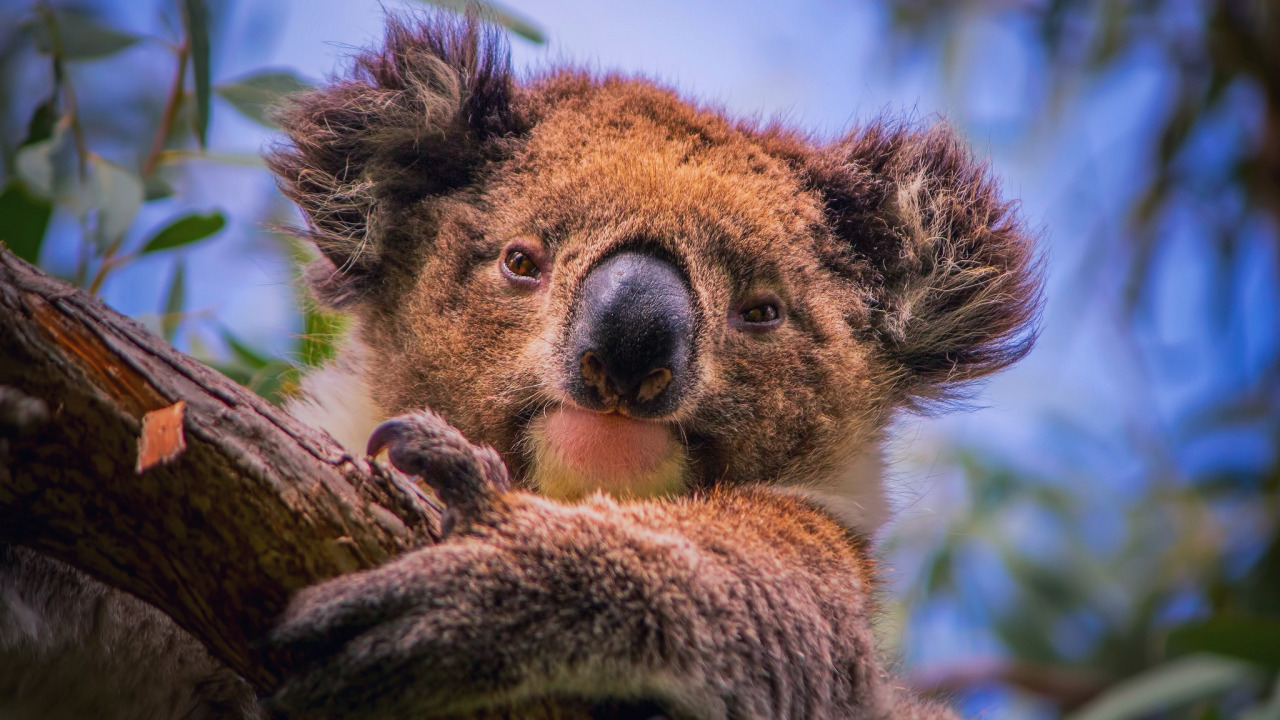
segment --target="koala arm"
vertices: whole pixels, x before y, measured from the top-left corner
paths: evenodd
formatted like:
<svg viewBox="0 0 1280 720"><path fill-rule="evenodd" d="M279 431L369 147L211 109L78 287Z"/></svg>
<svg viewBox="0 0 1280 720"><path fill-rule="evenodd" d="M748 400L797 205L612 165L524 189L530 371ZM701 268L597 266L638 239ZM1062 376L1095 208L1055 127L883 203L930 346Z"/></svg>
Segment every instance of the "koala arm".
<svg viewBox="0 0 1280 720"><path fill-rule="evenodd" d="M550 696L654 700L676 717L715 718L935 717L948 715L900 696L879 666L870 629L870 572L864 542L804 501L756 489L724 490L672 501L617 503L600 495L580 505L566 505L523 492L505 491L505 475L491 450L470 445L437 417L423 414L404 420L391 444L392 463L447 484L440 493L456 513L451 537L375 570L334 580L299 593L269 641L293 658L295 674L275 698L276 709L296 715L397 718L466 713L491 705Z"/></svg>

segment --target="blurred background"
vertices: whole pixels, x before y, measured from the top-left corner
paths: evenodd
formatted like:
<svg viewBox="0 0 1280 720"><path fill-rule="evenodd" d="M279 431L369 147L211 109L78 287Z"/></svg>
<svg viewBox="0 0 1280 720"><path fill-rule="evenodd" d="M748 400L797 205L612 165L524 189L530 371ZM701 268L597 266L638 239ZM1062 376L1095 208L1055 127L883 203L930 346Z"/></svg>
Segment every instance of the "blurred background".
<svg viewBox="0 0 1280 720"><path fill-rule="evenodd" d="M1280 6L1270 0L811 0L806 2L515 0L491 9L509 30L517 69L566 63L645 74L737 116L779 117L830 136L883 114L929 123L945 116L986 156L1043 240L1049 284L1040 344L1023 363L986 384L967 411L936 418L904 417L895 432L893 489L899 517L881 536L886 620L880 630L907 683L955 700L966 716L990 718L1280 718L1280 120ZM293 280L302 250L271 228L298 221L258 159L276 138L264 108L284 94L324 80L358 48L378 42L385 12L425 7L414 0L150 0L83 2L0 0L0 239L19 255L94 292L234 378L277 401L306 367L324 361L341 323L306 307Z"/></svg>

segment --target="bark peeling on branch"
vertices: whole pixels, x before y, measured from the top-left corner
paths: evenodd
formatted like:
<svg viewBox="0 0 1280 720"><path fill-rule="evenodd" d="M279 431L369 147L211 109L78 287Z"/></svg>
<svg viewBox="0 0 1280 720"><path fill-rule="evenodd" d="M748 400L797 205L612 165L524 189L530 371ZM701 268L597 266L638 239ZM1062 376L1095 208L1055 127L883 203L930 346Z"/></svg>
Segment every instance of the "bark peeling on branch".
<svg viewBox="0 0 1280 720"><path fill-rule="evenodd" d="M364 458L349 456L328 436L311 429L216 372L183 355L137 323L90 296L40 272L0 247L0 434L0 539L26 545L65 561L162 609L264 693L273 690L279 679L271 658L257 656L250 645L283 608L291 591L329 577L377 565L395 555L438 539L439 507L407 480ZM168 460L144 464L138 447L146 416L180 403L182 449L170 444Z"/></svg>

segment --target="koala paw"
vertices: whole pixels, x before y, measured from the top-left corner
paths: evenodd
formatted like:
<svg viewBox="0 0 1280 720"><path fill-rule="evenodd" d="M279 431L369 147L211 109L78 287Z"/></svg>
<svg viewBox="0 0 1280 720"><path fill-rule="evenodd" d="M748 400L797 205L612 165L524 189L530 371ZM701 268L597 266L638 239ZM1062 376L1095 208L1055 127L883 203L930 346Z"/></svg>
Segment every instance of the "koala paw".
<svg viewBox="0 0 1280 720"><path fill-rule="evenodd" d="M418 476L434 490L447 507L443 529L447 534L459 520L469 520L501 493L508 491L510 487L506 466L496 451L487 446L471 444L459 431L433 412L420 411L387 420L375 429L368 442L367 453L372 457L386 449L392 466L406 474Z"/></svg>

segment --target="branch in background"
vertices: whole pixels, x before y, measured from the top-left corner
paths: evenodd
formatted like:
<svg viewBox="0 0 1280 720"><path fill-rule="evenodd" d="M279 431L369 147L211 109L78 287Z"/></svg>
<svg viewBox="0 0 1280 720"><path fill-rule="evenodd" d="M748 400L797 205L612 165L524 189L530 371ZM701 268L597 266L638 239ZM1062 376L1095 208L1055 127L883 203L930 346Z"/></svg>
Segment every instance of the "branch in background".
<svg viewBox="0 0 1280 720"><path fill-rule="evenodd" d="M184 40L177 50L177 63L176 72L162 113L161 120L154 135L150 149L142 167L142 173L144 178L153 174L157 168L159 159L165 147L182 100L189 52L188 42Z"/></svg>
<svg viewBox="0 0 1280 720"><path fill-rule="evenodd" d="M1042 665L1016 660L991 659L966 661L963 665L942 667L914 673L908 683L914 690L923 694L950 697L986 686L1001 685L1049 700L1066 711L1079 707L1099 694L1111 684L1113 680L1101 674L1068 667Z"/></svg>

